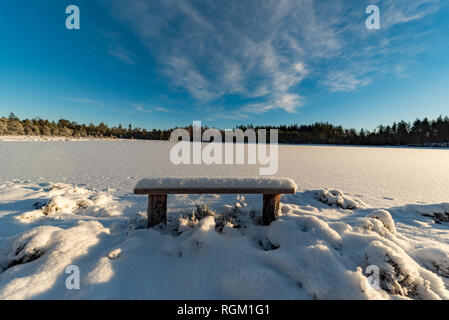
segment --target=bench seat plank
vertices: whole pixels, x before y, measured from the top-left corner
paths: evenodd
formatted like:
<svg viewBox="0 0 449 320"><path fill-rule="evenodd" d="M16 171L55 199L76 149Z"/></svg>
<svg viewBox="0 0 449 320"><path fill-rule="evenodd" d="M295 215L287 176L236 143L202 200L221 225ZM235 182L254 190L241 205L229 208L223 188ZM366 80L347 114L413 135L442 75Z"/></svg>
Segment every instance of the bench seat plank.
<svg viewBox="0 0 449 320"><path fill-rule="evenodd" d="M269 194L273 195L278 194L291 194L296 193L291 189L285 189L277 188L279 189L269 188L271 189L263 188L246 188L248 189L240 188L203 188L199 187L194 189L182 188L165 188L167 189L159 188L142 188L134 190L134 194L139 195L143 195L152 194L156 195L171 194Z"/></svg>
<svg viewBox="0 0 449 320"><path fill-rule="evenodd" d="M213 178L201 177L190 178L153 178L141 180L136 186L134 190L134 194L240 194L292 194L296 193L296 185L293 180L286 178L263 177L259 178Z"/></svg>

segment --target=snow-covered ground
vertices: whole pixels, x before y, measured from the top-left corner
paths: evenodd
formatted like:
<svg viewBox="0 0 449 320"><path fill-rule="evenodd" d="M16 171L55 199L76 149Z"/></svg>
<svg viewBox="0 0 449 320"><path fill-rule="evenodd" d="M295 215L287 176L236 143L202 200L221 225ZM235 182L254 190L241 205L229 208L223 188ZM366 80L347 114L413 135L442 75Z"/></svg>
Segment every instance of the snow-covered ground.
<svg viewBox="0 0 449 320"><path fill-rule="evenodd" d="M250 177L258 174L258 165L206 166L173 166L169 158L171 143L140 141L76 141L18 142L0 142L0 298L71 299L144 299L149 298L196 299L376 299L403 298L422 299L449 298L449 203L449 164L449 150L314 146L280 146L279 175L292 178L298 186L297 194L282 196L282 216L269 227L260 226L259 217L262 203L260 195L169 195L169 220L166 227L145 230L147 197L131 195L134 186L140 178L196 176ZM74 264L80 269L80 290L67 290L65 268ZM367 266L379 267L380 290L367 283Z"/></svg>

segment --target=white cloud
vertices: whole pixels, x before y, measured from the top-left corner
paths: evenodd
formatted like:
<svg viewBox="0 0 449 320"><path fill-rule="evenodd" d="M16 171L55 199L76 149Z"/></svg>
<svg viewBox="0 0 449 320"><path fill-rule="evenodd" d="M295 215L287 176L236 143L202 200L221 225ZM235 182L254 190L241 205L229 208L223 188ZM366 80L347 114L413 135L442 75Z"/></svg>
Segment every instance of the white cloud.
<svg viewBox="0 0 449 320"><path fill-rule="evenodd" d="M202 75L196 67L190 60L180 57L173 56L165 61L166 65L165 74L169 76L175 84L188 90L195 98L207 100L212 98L218 96L218 94L210 91L210 84L206 78Z"/></svg>
<svg viewBox="0 0 449 320"><path fill-rule="evenodd" d="M275 102L278 107L283 109L289 112L293 113L298 106L299 108L302 104L301 101L301 97L297 94L286 94L282 96Z"/></svg>
<svg viewBox="0 0 449 320"><path fill-rule="evenodd" d="M295 93L296 87L307 75L306 64L303 60L304 51L298 41L289 35L289 23L283 23L285 19L297 19L289 15L292 8L301 8L292 1L285 1L265 3L258 9L258 5L250 3L242 4L235 2L229 2L222 4L209 3L205 8L199 8L196 2L166 0L158 5L138 0L125 2L118 2L123 5L116 7L116 14L129 23L141 40L156 57L163 68L163 73L170 78L173 84L186 90L201 103L209 103L215 99L231 94L254 99L262 99L264 105L270 104L292 113L300 104L298 99L290 99L287 104L281 98ZM257 101L248 103L254 108Z"/></svg>
<svg viewBox="0 0 449 320"><path fill-rule="evenodd" d="M348 92L356 90L357 88L365 86L371 83L372 80L368 78L357 78L357 76L353 74L345 72L335 72L328 75L328 78L324 82L329 88L330 86L331 91L336 92L344 91Z"/></svg>
<svg viewBox="0 0 449 320"><path fill-rule="evenodd" d="M92 104L100 106L104 106L106 105L102 102L96 100L83 98L66 98L66 100L74 102L88 104Z"/></svg>
<svg viewBox="0 0 449 320"><path fill-rule="evenodd" d="M169 109L161 107L155 107L155 110L159 112L161 112L170 113L171 111Z"/></svg>
<svg viewBox="0 0 449 320"><path fill-rule="evenodd" d="M383 2L384 1L379 2L382 14L382 28L390 28L396 25L405 23L420 19L432 14L436 12L444 5L444 1L438 0L398 0L394 1L391 0Z"/></svg>
<svg viewBox="0 0 449 320"><path fill-rule="evenodd" d="M167 113L171 113L172 111L168 109L163 107L153 106L150 107L139 104L134 104L135 109L140 112L147 113L160 112Z"/></svg>
<svg viewBox="0 0 449 320"><path fill-rule="evenodd" d="M246 1L209 1L205 2L178 0L166 0L162 2L150 2L143 0L116 0L112 5L114 15L130 26L150 53L154 55L162 71L175 87L186 90L199 104L208 105L219 104L217 100L230 95L242 97L242 106L224 107L232 116L242 116L252 113L266 112L277 108L294 113L307 102L300 88L306 78L318 84L324 84L331 91L352 91L369 84L381 75L399 70L404 74L407 66L419 50L419 41L409 42L409 38L417 36L406 30L392 34L387 29L412 21L425 18L435 12L443 4L443 0L365 0L356 2L347 0L332 0L316 1L310 0ZM382 30L374 32L366 30L364 22L366 5L374 3L380 5ZM127 55L131 62L133 56Z"/></svg>
<svg viewBox="0 0 449 320"><path fill-rule="evenodd" d="M152 113L152 110L146 109L139 105L137 105L136 108L137 111L147 113Z"/></svg>
<svg viewBox="0 0 449 320"><path fill-rule="evenodd" d="M131 52L124 48L120 45L116 44L112 45L108 45L108 51L107 51L109 55L113 56L123 62L129 65L134 65L135 63L133 56L134 56Z"/></svg>

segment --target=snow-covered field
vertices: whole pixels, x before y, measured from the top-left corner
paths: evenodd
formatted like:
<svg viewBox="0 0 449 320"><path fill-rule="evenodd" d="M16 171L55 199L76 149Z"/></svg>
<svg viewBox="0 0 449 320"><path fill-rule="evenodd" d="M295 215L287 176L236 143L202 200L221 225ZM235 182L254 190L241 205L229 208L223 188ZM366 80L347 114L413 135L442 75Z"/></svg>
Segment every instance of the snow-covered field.
<svg viewBox="0 0 449 320"><path fill-rule="evenodd" d="M171 143L142 141L0 141L0 298L69 299L165 299L376 299L403 298L422 299L449 298L449 191L449 150L315 146L279 146L279 176L291 177L299 187L296 195L285 195L282 200L282 217L269 227L260 226L261 195L169 195L169 220L166 227L145 230L147 197L132 195L133 186L142 178L195 176L250 177L258 175L258 165L206 166L173 166L169 158ZM66 268L74 264L80 269L80 290L66 289ZM367 283L367 267L373 265L380 269L380 290Z"/></svg>

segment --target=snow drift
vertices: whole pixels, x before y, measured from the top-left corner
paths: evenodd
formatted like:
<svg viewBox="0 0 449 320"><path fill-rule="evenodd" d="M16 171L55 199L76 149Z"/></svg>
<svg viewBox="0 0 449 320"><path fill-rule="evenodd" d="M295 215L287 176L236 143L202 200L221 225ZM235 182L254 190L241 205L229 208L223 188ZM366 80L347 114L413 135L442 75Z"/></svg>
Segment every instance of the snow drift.
<svg viewBox="0 0 449 320"><path fill-rule="evenodd" d="M437 217L448 212L449 204L413 205L390 208L373 208L340 191L323 190L300 193L283 197L280 219L267 227L260 225L260 200L258 196L209 196L175 196L170 200L168 225L149 230L145 229L146 198L127 195L112 195L108 192L67 184L36 184L20 181L11 181L0 186L0 299L284 299L449 299L449 225ZM80 268L80 290L68 290L64 283L67 277L65 270L71 264ZM379 289L369 284L369 265L379 268Z"/></svg>

